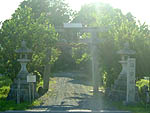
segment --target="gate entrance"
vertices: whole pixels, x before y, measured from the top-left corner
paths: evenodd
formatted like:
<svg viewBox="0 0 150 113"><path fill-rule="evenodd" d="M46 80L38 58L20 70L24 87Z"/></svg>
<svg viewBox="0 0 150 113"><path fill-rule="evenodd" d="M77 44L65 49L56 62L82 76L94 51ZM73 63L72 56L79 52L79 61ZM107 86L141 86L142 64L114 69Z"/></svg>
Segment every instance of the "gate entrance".
<svg viewBox="0 0 150 113"><path fill-rule="evenodd" d="M98 92L99 84L100 81L98 76L100 76L100 72L99 71L98 66L100 66L100 62L97 61L98 57L97 52L97 44L103 40L99 40L97 34L98 32L102 32L106 31L106 28L102 27L104 28L96 27L83 27L82 24L76 23L67 23L66 25L65 23L63 27L56 27L56 32L61 33L66 33L70 31L74 31L79 34L84 33L90 33L91 37L91 38L86 39L86 38L84 39L80 38L82 39L78 41L80 42L76 42L74 43L86 44L90 44L91 55L92 59L91 57L92 65L92 73L93 89L93 95L97 93ZM67 44L66 43L58 43L58 46L62 46ZM49 79L44 79L47 80ZM69 43L68 45L70 45ZM72 46L74 46L73 44Z"/></svg>

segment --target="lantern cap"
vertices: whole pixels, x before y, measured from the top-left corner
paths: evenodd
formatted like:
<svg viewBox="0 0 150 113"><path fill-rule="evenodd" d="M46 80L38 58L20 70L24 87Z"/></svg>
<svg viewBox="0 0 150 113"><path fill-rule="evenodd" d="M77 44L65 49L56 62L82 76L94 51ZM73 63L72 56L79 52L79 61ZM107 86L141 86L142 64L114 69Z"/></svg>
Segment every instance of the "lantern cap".
<svg viewBox="0 0 150 113"><path fill-rule="evenodd" d="M14 52L18 53L31 53L32 51L32 50L26 47L26 42L23 40L21 44L21 48L20 48Z"/></svg>
<svg viewBox="0 0 150 113"><path fill-rule="evenodd" d="M135 51L130 49L129 47L129 43L127 41L124 45L124 48L116 53L119 53L117 54L124 55L132 55L136 53Z"/></svg>

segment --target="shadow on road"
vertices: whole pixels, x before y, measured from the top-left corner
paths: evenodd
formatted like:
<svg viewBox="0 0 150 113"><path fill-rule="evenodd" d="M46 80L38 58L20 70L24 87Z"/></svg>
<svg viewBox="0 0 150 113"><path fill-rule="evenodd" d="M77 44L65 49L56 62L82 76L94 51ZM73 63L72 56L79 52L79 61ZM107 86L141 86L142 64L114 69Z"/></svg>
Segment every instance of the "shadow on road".
<svg viewBox="0 0 150 113"><path fill-rule="evenodd" d="M78 84L88 86L92 86L92 76L88 74L86 74L82 72L72 72L68 73L67 71L67 73L63 72L63 74L61 71L60 73L56 73L55 72L54 77L65 77L73 79L69 81L70 83L74 84Z"/></svg>
<svg viewBox="0 0 150 113"><path fill-rule="evenodd" d="M65 111L70 110L108 110L115 110L115 109L108 100L105 100L105 97L103 93L101 92L99 92L95 95L94 96L91 90L92 88L92 81L93 80L89 79L89 76L85 74L80 72L74 72L68 73L59 72L61 73L56 73L53 75L56 79L56 83L54 87L55 94L52 98L51 95L50 97L48 92L47 94L48 96L44 97L43 102L44 103L40 105L42 106L36 106L32 108L34 109L38 109L55 110L61 111L61 110Z"/></svg>
<svg viewBox="0 0 150 113"><path fill-rule="evenodd" d="M107 102L109 101L104 101L104 97L102 93L100 91L98 94L94 96L86 94L75 94L76 96L63 99L65 100L63 101L62 101L61 105L57 105L45 106L35 106L34 108L39 109L54 110L59 111L63 110L61 111L76 110L95 110L93 111L98 110L117 110L113 107L112 107L111 103ZM79 100L78 103L78 105L71 105L65 102L68 100L73 100L71 99L75 100Z"/></svg>

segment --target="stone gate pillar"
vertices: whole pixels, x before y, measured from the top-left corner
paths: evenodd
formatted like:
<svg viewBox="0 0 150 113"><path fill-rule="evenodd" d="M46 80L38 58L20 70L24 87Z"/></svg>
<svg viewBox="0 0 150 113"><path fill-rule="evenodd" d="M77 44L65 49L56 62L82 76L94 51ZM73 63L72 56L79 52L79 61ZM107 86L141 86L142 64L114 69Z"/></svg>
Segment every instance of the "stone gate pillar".
<svg viewBox="0 0 150 113"><path fill-rule="evenodd" d="M127 63L127 87L126 102L129 103L134 103L135 101L136 87L135 73L136 63L136 59L134 58L128 58Z"/></svg>

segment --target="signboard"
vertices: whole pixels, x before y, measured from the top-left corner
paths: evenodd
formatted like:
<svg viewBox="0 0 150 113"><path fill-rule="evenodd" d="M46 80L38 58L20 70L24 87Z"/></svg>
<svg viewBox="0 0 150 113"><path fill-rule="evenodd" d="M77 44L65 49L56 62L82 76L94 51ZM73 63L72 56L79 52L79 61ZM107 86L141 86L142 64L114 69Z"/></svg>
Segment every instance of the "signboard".
<svg viewBox="0 0 150 113"><path fill-rule="evenodd" d="M27 78L27 82L36 82L36 75L28 75Z"/></svg>
<svg viewBox="0 0 150 113"><path fill-rule="evenodd" d="M82 24L80 23L64 23L64 28L82 28Z"/></svg>
<svg viewBox="0 0 150 113"><path fill-rule="evenodd" d="M135 58L128 58L127 63L127 96L126 101L129 102L135 102L135 90L136 86L135 79L135 74L136 60Z"/></svg>

